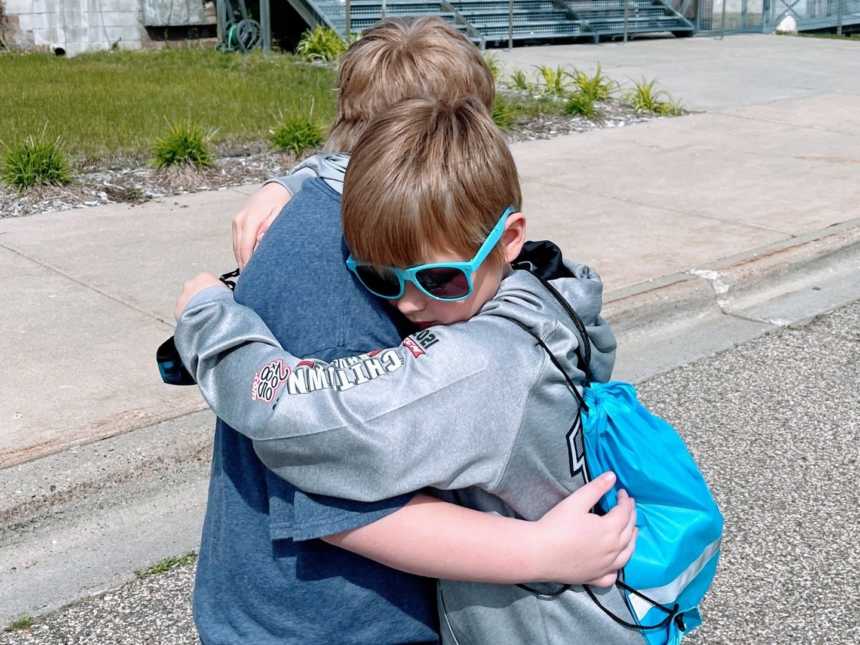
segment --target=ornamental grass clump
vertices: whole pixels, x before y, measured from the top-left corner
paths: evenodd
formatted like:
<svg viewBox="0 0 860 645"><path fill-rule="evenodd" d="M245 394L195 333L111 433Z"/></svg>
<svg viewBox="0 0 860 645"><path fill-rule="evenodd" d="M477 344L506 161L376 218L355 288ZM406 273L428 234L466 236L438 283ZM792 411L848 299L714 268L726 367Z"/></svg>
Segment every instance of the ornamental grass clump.
<svg viewBox="0 0 860 645"><path fill-rule="evenodd" d="M320 147L323 142L323 132L321 127L305 116L294 116L283 119L279 126L270 131L270 140L273 147L277 150L291 153L297 157L301 155L306 151Z"/></svg>
<svg viewBox="0 0 860 645"><path fill-rule="evenodd" d="M71 181L69 166L60 138L47 140L44 130L38 138L31 136L20 142L6 146L0 168L0 179L9 186L21 190L44 185L65 185Z"/></svg>
<svg viewBox="0 0 860 645"><path fill-rule="evenodd" d="M334 29L324 26L319 25L304 32L296 48L296 54L301 58L310 62L334 62L347 50L347 44Z"/></svg>
<svg viewBox="0 0 860 645"><path fill-rule="evenodd" d="M509 87L523 93L533 94L537 93L537 86L529 80L526 74L523 70L515 70L511 75L508 84Z"/></svg>
<svg viewBox="0 0 860 645"><path fill-rule="evenodd" d="M598 64L594 74L590 75L580 70L574 70L571 76L574 83L580 92L590 98L591 102L602 102L610 99L616 87L615 82L611 80L603 74L600 65Z"/></svg>
<svg viewBox="0 0 860 645"><path fill-rule="evenodd" d="M159 169L163 169L175 167L193 167L198 170L213 166L213 156L210 149L210 141L213 133L205 131L200 125L188 122L170 124L168 132L156 141L153 147L154 165Z"/></svg>
<svg viewBox="0 0 860 645"><path fill-rule="evenodd" d="M673 100L667 92L657 89L655 80L648 81L644 80L634 83L634 88L627 93L626 98L629 105L638 112L650 113L662 116L675 116L683 114L684 110L680 103Z"/></svg>
<svg viewBox="0 0 860 645"><path fill-rule="evenodd" d="M595 102L593 96L583 91L579 91L569 94L564 106L565 113L570 115L581 116L592 120L597 119L600 114Z"/></svg>
<svg viewBox="0 0 860 645"><path fill-rule="evenodd" d="M539 83L538 88L544 96L563 97L567 95L571 84L570 74L560 66L553 68L547 65L541 65L537 67Z"/></svg>
<svg viewBox="0 0 860 645"><path fill-rule="evenodd" d="M484 53L483 56L484 61L494 81L498 82L501 76L502 71L501 67L501 63L497 55L488 53Z"/></svg>
<svg viewBox="0 0 860 645"><path fill-rule="evenodd" d="M492 118L496 126L502 130L507 131L513 128L516 122L518 115L518 111L513 102L503 95L497 94L493 103Z"/></svg>

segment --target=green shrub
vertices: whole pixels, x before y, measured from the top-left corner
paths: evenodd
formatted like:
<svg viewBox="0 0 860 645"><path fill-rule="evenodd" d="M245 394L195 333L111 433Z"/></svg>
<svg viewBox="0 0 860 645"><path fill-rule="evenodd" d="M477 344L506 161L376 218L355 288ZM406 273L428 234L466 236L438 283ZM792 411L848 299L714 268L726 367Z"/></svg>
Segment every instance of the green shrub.
<svg viewBox="0 0 860 645"><path fill-rule="evenodd" d="M535 93L535 85L529 81L527 75L521 70L517 70L512 73L508 84L512 88L524 92Z"/></svg>
<svg viewBox="0 0 860 645"><path fill-rule="evenodd" d="M595 119L599 116L599 112L596 106L593 97L584 91L578 91L569 95L565 103L565 113L572 115L578 115L590 119Z"/></svg>
<svg viewBox="0 0 860 645"><path fill-rule="evenodd" d="M555 68L545 65L537 66L538 73L542 84L539 88L542 93L549 96L562 97L566 95L570 86L570 74L564 70L560 65Z"/></svg>
<svg viewBox="0 0 860 645"><path fill-rule="evenodd" d="M294 116L282 120L281 124L270 132L270 140L274 148L280 151L289 152L297 157L307 150L317 148L323 143L323 134L322 129L308 118L303 116Z"/></svg>
<svg viewBox="0 0 860 645"><path fill-rule="evenodd" d="M335 61L347 50L347 44L335 30L322 25L317 26L304 32L296 48L296 54L302 59L313 62L330 62Z"/></svg>
<svg viewBox="0 0 860 645"><path fill-rule="evenodd" d="M494 81L498 82L501 75L501 64L499 59L496 55L488 53L484 53L483 58L491 74Z"/></svg>
<svg viewBox="0 0 860 645"><path fill-rule="evenodd" d="M497 127L503 130L510 130L515 124L518 116L518 112L515 105L505 96L497 94L493 105L492 118Z"/></svg>
<svg viewBox="0 0 860 645"><path fill-rule="evenodd" d="M0 179L9 186L22 190L39 185L65 185L71 180L68 162L59 137L52 141L45 138L44 130L38 138L30 136L21 142L10 145L6 148L0 173Z"/></svg>
<svg viewBox="0 0 860 645"><path fill-rule="evenodd" d="M160 169L176 166L192 166L198 169L211 167L213 160L209 145L212 133L204 131L202 127L189 121L170 124L168 132L162 137L157 139L153 147L154 161L155 166Z"/></svg>
<svg viewBox="0 0 860 645"><path fill-rule="evenodd" d="M571 75L573 82L581 93L587 95L594 102L608 101L616 87L615 83L606 77L602 72L600 65L597 65L595 73L590 75L580 70L575 70Z"/></svg>
<svg viewBox="0 0 860 645"><path fill-rule="evenodd" d="M626 99L630 106L637 111L666 116L675 116L683 113L683 108L679 102L672 100L667 92L656 89L656 80L647 81L643 80L634 84L634 88L627 93Z"/></svg>

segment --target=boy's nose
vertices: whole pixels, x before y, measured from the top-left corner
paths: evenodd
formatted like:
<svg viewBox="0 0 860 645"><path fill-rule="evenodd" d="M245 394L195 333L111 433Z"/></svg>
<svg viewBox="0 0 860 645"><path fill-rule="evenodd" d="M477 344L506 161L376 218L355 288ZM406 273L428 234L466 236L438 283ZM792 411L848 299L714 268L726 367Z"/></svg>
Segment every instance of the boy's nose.
<svg viewBox="0 0 860 645"><path fill-rule="evenodd" d="M395 302L399 312L406 316L410 316L419 312L425 308L425 296L412 284L407 282L403 296Z"/></svg>

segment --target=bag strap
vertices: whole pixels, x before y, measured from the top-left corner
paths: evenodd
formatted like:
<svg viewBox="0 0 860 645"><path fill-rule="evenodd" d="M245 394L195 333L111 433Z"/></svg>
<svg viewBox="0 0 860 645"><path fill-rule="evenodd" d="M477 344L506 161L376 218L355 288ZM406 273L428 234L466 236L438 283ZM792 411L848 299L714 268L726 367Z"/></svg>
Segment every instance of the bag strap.
<svg viewBox="0 0 860 645"><path fill-rule="evenodd" d="M580 407L587 409L587 405L582 395L571 378L567 373L553 353L542 338L535 332L519 320L513 319L509 320L521 328L534 338L537 345L543 348L550 360L553 364L563 376L571 391L574 395ZM579 359L579 352L577 348L576 352Z"/></svg>
<svg viewBox="0 0 860 645"><path fill-rule="evenodd" d="M538 280L563 309L571 320L579 335L579 342L575 352L579 361L579 365L585 375L586 386L593 381L590 365L591 359L591 345L585 324L571 305L550 282L547 278L538 273L537 267L530 261L525 261L514 264L514 268L527 271Z"/></svg>
<svg viewBox="0 0 860 645"><path fill-rule="evenodd" d="M679 627L683 628L682 617L679 613L680 608L677 602L671 607L659 603L620 580L616 580L617 587L646 601L667 614L664 619L652 625L643 625L627 621L602 604L589 584L582 584L583 589L598 608L615 622L625 627L639 631L649 631L667 627L673 620L680 621ZM586 378L586 386L593 381L590 369L591 347L585 324L571 305L549 281L531 269L535 266L530 262L519 264L518 266L534 275L568 315L579 333L581 341L575 351L580 367ZM580 415L582 409L587 409L587 404L572 380L541 337L519 320L511 320L532 336L547 354L554 366L561 372L580 406ZM551 599L560 595L572 587L567 583L551 593L541 592L526 584L517 585L543 599Z"/></svg>
<svg viewBox="0 0 860 645"><path fill-rule="evenodd" d="M674 620L678 623L678 621L682 621L682 617L679 613L680 607L678 603L674 603L671 608L659 603L630 586L620 580L616 580L615 585L627 592L641 598L667 614L665 618L659 622L652 625L644 625L623 620L623 619L600 602L590 585L584 584L582 586L590 598L598 608L615 622L625 627L639 631L647 631L665 628ZM683 631L683 621L678 625Z"/></svg>

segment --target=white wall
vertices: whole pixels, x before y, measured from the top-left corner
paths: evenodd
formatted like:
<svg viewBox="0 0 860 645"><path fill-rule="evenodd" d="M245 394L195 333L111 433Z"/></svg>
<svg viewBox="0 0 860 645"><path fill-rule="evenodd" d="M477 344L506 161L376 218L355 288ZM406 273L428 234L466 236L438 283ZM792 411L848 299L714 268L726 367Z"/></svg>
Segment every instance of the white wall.
<svg viewBox="0 0 860 645"><path fill-rule="evenodd" d="M86 51L109 49L113 44L125 48L139 48L147 37L142 24L141 0L5 0L5 13L11 24L10 45L26 49L41 48L63 48L68 55L73 55Z"/></svg>
<svg viewBox="0 0 860 645"><path fill-rule="evenodd" d="M7 41L10 46L26 49L42 48L52 50L61 48L70 56L86 51L105 50L115 45L121 48L138 49L149 39L144 26L144 3L147 3L147 16L150 24L201 24L205 15L200 0L1 0L9 25Z"/></svg>

